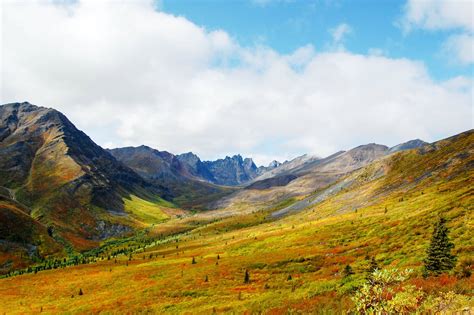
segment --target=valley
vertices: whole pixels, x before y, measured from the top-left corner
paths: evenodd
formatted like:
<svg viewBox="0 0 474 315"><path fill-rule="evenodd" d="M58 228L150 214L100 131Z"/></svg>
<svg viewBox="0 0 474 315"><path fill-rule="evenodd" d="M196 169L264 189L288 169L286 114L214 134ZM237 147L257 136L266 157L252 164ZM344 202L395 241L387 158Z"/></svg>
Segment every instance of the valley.
<svg viewBox="0 0 474 315"><path fill-rule="evenodd" d="M463 262L472 271L474 216L474 130L432 143L415 140L392 147L375 144L364 145L326 157L302 156L291 161L271 163L268 167L257 167L251 159L234 156L215 161L202 161L194 154L177 155L143 146L103 150L59 112L25 103L14 103L0 106L0 312L5 313L96 313L123 310L132 313L319 313L343 313L354 309L354 296L367 281L374 261L379 269L412 269L412 274L402 285L415 287L420 298L405 305L405 311L436 312L441 294L455 294L446 307L450 312L474 309L472 276L458 271ZM446 219L458 264L454 271L425 276L423 266L435 222L440 216Z"/></svg>

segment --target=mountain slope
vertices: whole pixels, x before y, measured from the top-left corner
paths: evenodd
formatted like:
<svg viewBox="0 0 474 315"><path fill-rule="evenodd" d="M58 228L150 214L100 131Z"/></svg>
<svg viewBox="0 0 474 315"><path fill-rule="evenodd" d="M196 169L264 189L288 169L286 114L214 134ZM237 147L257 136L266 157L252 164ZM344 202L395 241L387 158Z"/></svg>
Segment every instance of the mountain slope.
<svg viewBox="0 0 474 315"><path fill-rule="evenodd" d="M100 238L129 230L134 223L128 219L125 212L124 199L133 194L142 198L151 199L169 195L164 187L150 184L92 141L89 137L79 130L62 114L56 110L35 106L28 103L14 103L0 106L0 185L11 193L10 197L23 205L32 218L54 229L58 240L71 244L77 248L92 246ZM115 231L110 234L106 230Z"/></svg>
<svg viewBox="0 0 474 315"><path fill-rule="evenodd" d="M209 171L213 176L214 180L213 182L220 185L226 185L235 186L243 184L248 182L254 178L258 175L258 170L252 159L248 158L243 159L241 155L235 155L232 157L228 157L228 156L223 159L219 159L215 161L207 161L203 162L206 166Z"/></svg>
<svg viewBox="0 0 474 315"><path fill-rule="evenodd" d="M165 186L173 197L173 201L179 205L188 209L195 208L199 209L212 200L218 199L233 191L228 188L217 186L208 182L209 178L215 178L211 175L207 175L207 169L199 159L191 153L188 154L188 161L165 151L159 151L146 146L135 147L117 148L109 151L116 159L132 169L143 178L152 183Z"/></svg>
<svg viewBox="0 0 474 315"><path fill-rule="evenodd" d="M289 198L305 196L323 188L333 183L346 174L352 171L362 167L386 155L388 151L388 147L376 144L367 144L352 149L346 152L338 152L326 158L302 158L298 161L278 172L277 170L286 165L284 164L269 173L278 174L278 175L260 180L256 180L244 190L235 193L213 204L212 207L218 208L225 207L231 207L244 204L250 207L255 207L268 206L268 202L273 201L275 204Z"/></svg>
<svg viewBox="0 0 474 315"><path fill-rule="evenodd" d="M428 143L422 140L418 139L414 139L404 143L399 144L391 148L390 148L388 153L392 153L400 151L412 149L421 147L427 145Z"/></svg>

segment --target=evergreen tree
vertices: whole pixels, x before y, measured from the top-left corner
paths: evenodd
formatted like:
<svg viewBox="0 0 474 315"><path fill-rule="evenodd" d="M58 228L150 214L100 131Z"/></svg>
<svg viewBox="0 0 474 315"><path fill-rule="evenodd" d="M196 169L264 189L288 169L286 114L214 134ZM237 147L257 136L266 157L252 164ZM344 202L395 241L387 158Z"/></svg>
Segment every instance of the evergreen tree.
<svg viewBox="0 0 474 315"><path fill-rule="evenodd" d="M82 296L83 294L83 292L81 288L80 287L78 295Z"/></svg>
<svg viewBox="0 0 474 315"><path fill-rule="evenodd" d="M445 271L453 269L455 265L456 261L456 257L451 253L451 249L455 246L449 239L448 234L448 229L445 225L447 219L441 218L435 225L430 244L427 250L427 256L424 260L425 267L425 271L428 273L439 274Z"/></svg>
<svg viewBox="0 0 474 315"><path fill-rule="evenodd" d="M244 279L244 283L248 283L250 282L250 278L248 270L246 270L245 273Z"/></svg>
<svg viewBox="0 0 474 315"><path fill-rule="evenodd" d="M352 267L350 265L346 265L343 271L343 276L346 277L350 276L350 275L354 274Z"/></svg>
<svg viewBox="0 0 474 315"><path fill-rule="evenodd" d="M192 264L196 264L196 261L194 257L192 257Z"/></svg>

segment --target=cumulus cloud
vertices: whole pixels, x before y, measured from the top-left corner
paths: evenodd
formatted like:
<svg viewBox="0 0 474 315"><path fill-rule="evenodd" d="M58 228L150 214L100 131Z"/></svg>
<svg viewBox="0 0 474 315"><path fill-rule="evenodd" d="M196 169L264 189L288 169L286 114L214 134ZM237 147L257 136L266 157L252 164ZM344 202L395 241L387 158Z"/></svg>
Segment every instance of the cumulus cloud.
<svg viewBox="0 0 474 315"><path fill-rule="evenodd" d="M400 24L407 30L419 27L431 30L436 30L460 28L473 32L474 30L473 11L473 2L470 0L408 0L405 6L405 14Z"/></svg>
<svg viewBox="0 0 474 315"><path fill-rule="evenodd" d="M474 35L470 34L456 34L458 35L453 35L449 37L447 41L443 44L443 48L446 54L456 56L456 60L460 63L466 65L474 63Z"/></svg>
<svg viewBox="0 0 474 315"><path fill-rule="evenodd" d="M450 36L443 44L443 49L446 54L450 56L454 56L454 61L463 64L470 64L474 63L474 18L473 14L474 10L474 2L471 0L425 0L421 1L417 0L408 0L405 6L404 15L399 23L406 33L416 28L419 28L432 31L445 30L457 32Z"/></svg>
<svg viewBox="0 0 474 315"><path fill-rule="evenodd" d="M35 104L57 108L101 145L118 146L143 144L177 153L193 151L207 160L235 153L256 157L258 163L267 163L275 158L284 159L303 153L325 155L363 143L376 142L391 145L414 138L433 140L472 128L472 79L460 77L451 82L433 82L422 63L404 59L393 59L376 55L359 55L344 51L318 51L311 45L304 46L289 54L281 54L267 46L243 47L223 30L209 31L184 18L156 11L150 1L114 2L80 1L76 3L59 5L49 2L8 2L3 4L2 87L2 103L27 100Z"/></svg>

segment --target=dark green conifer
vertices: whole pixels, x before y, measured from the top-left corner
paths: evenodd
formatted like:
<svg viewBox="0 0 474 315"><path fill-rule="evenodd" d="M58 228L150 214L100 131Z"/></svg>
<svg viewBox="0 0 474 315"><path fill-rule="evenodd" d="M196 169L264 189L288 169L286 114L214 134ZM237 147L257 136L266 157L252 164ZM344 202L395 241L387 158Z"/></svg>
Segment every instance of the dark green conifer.
<svg viewBox="0 0 474 315"><path fill-rule="evenodd" d="M453 269L456 263L456 256L451 253L452 248L453 250L454 244L449 240L448 233L449 231L445 224L447 220L441 217L435 225L430 244L427 250L427 256L424 260L425 268L426 273L437 274Z"/></svg>
<svg viewBox="0 0 474 315"><path fill-rule="evenodd" d="M348 277L353 274L354 274L354 272L351 266L349 265L350 264L346 265L343 271L343 275L344 277Z"/></svg>
<svg viewBox="0 0 474 315"><path fill-rule="evenodd" d="M248 270L245 270L244 283L248 283L250 282L250 278Z"/></svg>

